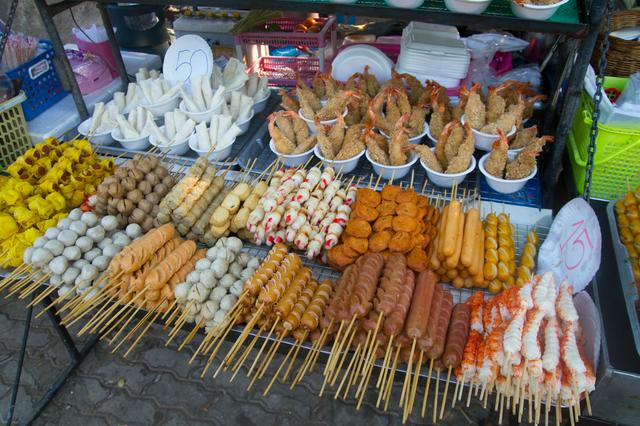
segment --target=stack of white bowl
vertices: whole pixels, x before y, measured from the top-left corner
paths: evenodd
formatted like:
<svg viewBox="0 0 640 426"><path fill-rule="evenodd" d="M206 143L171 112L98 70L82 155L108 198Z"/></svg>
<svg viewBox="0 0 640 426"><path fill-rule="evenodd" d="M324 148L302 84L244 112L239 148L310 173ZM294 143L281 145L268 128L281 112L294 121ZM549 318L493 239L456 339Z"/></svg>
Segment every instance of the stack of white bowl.
<svg viewBox="0 0 640 426"><path fill-rule="evenodd" d="M403 31L401 46L401 51L396 64L396 71L413 75L424 83L427 80L435 81L447 88L457 88L467 74L470 61L470 54L460 37L456 27L434 24L411 22Z"/></svg>

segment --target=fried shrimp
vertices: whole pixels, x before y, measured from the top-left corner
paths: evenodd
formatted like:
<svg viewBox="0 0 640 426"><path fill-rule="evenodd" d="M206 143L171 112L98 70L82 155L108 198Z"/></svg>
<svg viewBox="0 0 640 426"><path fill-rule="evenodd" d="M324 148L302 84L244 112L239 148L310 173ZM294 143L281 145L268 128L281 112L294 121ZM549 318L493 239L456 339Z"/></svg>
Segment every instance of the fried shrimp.
<svg viewBox="0 0 640 426"><path fill-rule="evenodd" d="M329 126L325 125L322 125L318 119L316 119L316 126L317 130L316 137L320 152L325 159L333 160L335 155L333 143L331 141L328 136Z"/></svg>
<svg viewBox="0 0 640 426"><path fill-rule="evenodd" d="M335 118L335 111L340 111L341 114L352 97L360 98L356 93L352 91L345 90L339 92L329 99L325 106L320 108L317 111L316 117L322 120L329 120Z"/></svg>
<svg viewBox="0 0 640 426"><path fill-rule="evenodd" d="M470 125L465 122L464 128L466 135L464 140L460 145L457 154L451 159L445 172L450 174L461 173L467 170L475 149L474 137Z"/></svg>
<svg viewBox="0 0 640 426"><path fill-rule="evenodd" d="M453 125L450 129L450 133L446 141L444 148L444 153L446 158L446 162L448 165L457 154L460 146L464 140L465 133L463 128L460 122L452 121Z"/></svg>
<svg viewBox="0 0 640 426"><path fill-rule="evenodd" d="M537 132L537 126L533 125L535 126L521 129L516 133L515 138L510 147L512 149L518 149L523 148L529 145L533 141L536 136Z"/></svg>
<svg viewBox="0 0 640 426"><path fill-rule="evenodd" d="M443 168L433 152L428 146L424 145L415 145L413 148L418 154L422 162L430 169L436 172L440 173L444 172Z"/></svg>
<svg viewBox="0 0 640 426"><path fill-rule="evenodd" d="M441 132L435 147L435 155L442 167L445 168L447 167L448 163L447 157L445 151L449 136L451 134L453 127L457 124L454 122L449 122L444 128Z"/></svg>
<svg viewBox="0 0 640 426"><path fill-rule="evenodd" d="M344 160L352 158L361 153L366 147L364 141L364 132L365 126L361 124L357 124L348 128L345 134L345 137L340 150L335 157L336 160Z"/></svg>
<svg viewBox="0 0 640 426"><path fill-rule="evenodd" d="M271 114L268 118L268 128L270 135L274 142L275 147L277 152L281 154L286 155L291 154L296 148L295 142L290 140L284 133L281 129L276 126L276 122L277 114Z"/></svg>
<svg viewBox="0 0 640 426"><path fill-rule="evenodd" d="M404 127L410 116L406 113L396 122L389 144L389 156L391 165L394 166L405 165L408 161L407 152L411 150L411 145L408 141L407 129Z"/></svg>
<svg viewBox="0 0 640 426"><path fill-rule="evenodd" d="M290 93L283 89L279 89L279 93L281 96L282 100L281 105L285 110L297 112L300 108L300 106L298 102L290 95Z"/></svg>
<svg viewBox="0 0 640 426"><path fill-rule="evenodd" d="M509 149L508 141L504 133L498 129L499 139L493 143L492 150L486 161L484 163L484 167L487 172L493 176L502 179L504 174L505 167L508 160L508 147Z"/></svg>
<svg viewBox="0 0 640 426"><path fill-rule="evenodd" d="M480 129L486 124L486 109L479 92L480 92L480 83L475 83L470 90L465 87L461 88L461 92L467 99L464 110L465 120L467 122L475 129Z"/></svg>
<svg viewBox="0 0 640 426"><path fill-rule="evenodd" d="M334 114L336 118L336 121L330 129L327 135L333 146L333 152L337 154L340 150L342 146L345 135L345 121L340 112L336 110Z"/></svg>
<svg viewBox="0 0 640 426"><path fill-rule="evenodd" d="M510 87L509 83L506 83L497 87L489 87L488 91L486 121L489 123L493 123L505 112L506 108L506 100L500 95L500 91L504 90L506 87Z"/></svg>
<svg viewBox="0 0 640 426"><path fill-rule="evenodd" d="M381 145L378 141L380 137L384 139L381 135L375 133L372 129L368 129L365 135L365 141L369 155L374 162L384 165L390 165L390 159L385 149ZM386 143L386 140L383 141Z"/></svg>

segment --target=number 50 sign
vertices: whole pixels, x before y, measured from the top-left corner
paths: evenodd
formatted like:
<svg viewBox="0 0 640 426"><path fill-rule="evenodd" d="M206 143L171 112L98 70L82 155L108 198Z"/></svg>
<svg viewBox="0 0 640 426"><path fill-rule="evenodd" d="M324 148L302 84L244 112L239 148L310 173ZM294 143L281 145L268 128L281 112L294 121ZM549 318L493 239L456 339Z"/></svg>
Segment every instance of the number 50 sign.
<svg viewBox="0 0 640 426"><path fill-rule="evenodd" d="M598 220L591 206L581 198L576 198L569 202L560 210L553 223L550 231L540 249L538 257L538 273L549 271L553 272L556 282L560 283L565 277L573 286L576 293L588 285L599 268L601 255L601 233Z"/></svg>
<svg viewBox="0 0 640 426"><path fill-rule="evenodd" d="M166 52L163 63L163 72L164 78L172 84L180 82L188 85L191 78L197 76L210 76L213 68L213 57L211 49L207 42L202 37L195 35L184 35L176 40Z"/></svg>

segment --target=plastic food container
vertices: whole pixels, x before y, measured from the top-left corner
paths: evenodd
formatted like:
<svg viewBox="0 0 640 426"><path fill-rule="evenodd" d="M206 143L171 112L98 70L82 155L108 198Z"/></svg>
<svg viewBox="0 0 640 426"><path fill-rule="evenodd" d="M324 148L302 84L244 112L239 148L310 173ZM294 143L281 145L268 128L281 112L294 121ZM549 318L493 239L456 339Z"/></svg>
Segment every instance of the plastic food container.
<svg viewBox="0 0 640 426"><path fill-rule="evenodd" d="M380 176L384 179L400 179L407 175L411 169L418 159L418 155L414 152L409 153L409 160L407 164L399 166L391 166L383 165L372 160L367 149L365 154L367 159L371 164L376 174Z"/></svg>
<svg viewBox="0 0 640 426"><path fill-rule="evenodd" d="M115 128L111 133L112 138L125 148L125 149L129 150L140 151L144 150L149 147L149 136L150 135L146 134L139 138L131 139L127 139L123 138L120 128Z"/></svg>
<svg viewBox="0 0 640 426"><path fill-rule="evenodd" d="M490 134L481 132L475 129L472 129L473 137L474 135L475 148L484 151L491 151L492 149L493 142L499 139L499 135L495 134ZM517 129L515 125L514 125L509 133L506 134L507 138L511 138L515 133ZM461 118L461 122L464 126L465 122L464 114Z"/></svg>
<svg viewBox="0 0 640 426"><path fill-rule="evenodd" d="M423 4L424 0L386 0L386 3L391 6L399 8L417 8Z"/></svg>
<svg viewBox="0 0 640 426"><path fill-rule="evenodd" d="M485 177L488 184L494 191L505 194L509 194L514 193L522 189L526 185L527 181L534 177L537 172L537 166L530 175L524 178L515 180L509 180L497 178L488 173L484 168L484 164L490 154L489 152L479 159L479 168L481 172ZM509 153L509 159L511 160L515 157L515 153Z"/></svg>
<svg viewBox="0 0 640 426"><path fill-rule="evenodd" d="M172 111L177 108L180 102L180 94L176 93L173 97L162 102L154 104L148 104L141 102L140 105L152 113L156 117L163 116L167 112Z"/></svg>
<svg viewBox="0 0 640 426"><path fill-rule="evenodd" d="M535 20L547 20L563 5L570 0L563 0L557 3L549 5L535 5L526 3L522 5L517 4L516 2L512 0L510 3L512 13L519 18Z"/></svg>
<svg viewBox="0 0 640 426"><path fill-rule="evenodd" d="M437 172L431 169L420 159L421 166L425 169L429 180L437 186L442 187L450 188L457 184L460 184L466 177L470 173L475 169L476 165L476 160L472 155L468 169L463 172L454 174L450 174ZM436 148L432 148L431 147L432 151Z"/></svg>
<svg viewBox="0 0 640 426"><path fill-rule="evenodd" d="M184 113L191 119L197 123L205 122L207 123L211 121L212 114L217 113L222 103L222 98L219 103L206 111L198 112L192 112L188 111L184 102L185 101L180 101L179 106L180 111Z"/></svg>
<svg viewBox="0 0 640 426"><path fill-rule="evenodd" d="M304 153L287 155L281 154L276 151L273 139L270 139L269 146L271 150L280 160L285 166L290 167L296 167L307 162L307 161L313 154L314 149L313 148Z"/></svg>
<svg viewBox="0 0 640 426"><path fill-rule="evenodd" d="M241 132L239 135L241 135L245 133L248 129L251 121L255 114L255 112L252 112L250 116L245 120L241 122L236 122L236 125L240 128Z"/></svg>
<svg viewBox="0 0 640 426"><path fill-rule="evenodd" d="M158 145L153 134L149 135L149 142L153 147L158 147L160 151L173 155L184 155L189 149L189 141L190 137L194 135L195 130L190 136L182 140L173 142L172 144L166 146ZM160 130L163 134L165 126L160 126Z"/></svg>
<svg viewBox="0 0 640 426"><path fill-rule="evenodd" d="M423 131L419 135L409 138L409 143L414 144L420 144L421 141L423 137L429 133L428 126L429 125L425 122L423 125ZM385 133L381 130L380 129L380 133L388 139L391 137Z"/></svg>
<svg viewBox="0 0 640 426"><path fill-rule="evenodd" d="M344 174L352 172L356 167L358 163L360 158L365 154L366 149L362 150L359 154L349 159L345 160L330 160L323 157L321 153L318 145L316 144L313 151L314 155L324 162L325 164L330 165L338 172L342 172Z"/></svg>
<svg viewBox="0 0 640 426"><path fill-rule="evenodd" d="M299 109L298 112L299 116L306 122L309 128L310 132L310 133L315 135L317 132L316 124L315 124L314 120L306 118L303 114L302 109ZM337 119L331 119L333 120L320 121L320 124L333 126L336 123ZM342 115L344 117L348 114L348 110L346 107Z"/></svg>
<svg viewBox="0 0 640 426"><path fill-rule="evenodd" d="M491 0L444 0L446 8L451 11L459 13L472 14L480 14L484 12L490 4Z"/></svg>
<svg viewBox="0 0 640 426"><path fill-rule="evenodd" d="M78 132L91 142L92 144L97 145L108 146L113 144L114 140L111 134L113 129L106 131L98 133L94 133L91 135L88 134L91 126L92 121L92 117L89 117L78 126Z"/></svg>
<svg viewBox="0 0 640 426"><path fill-rule="evenodd" d="M234 138L231 143L222 148L213 150L208 158L211 161L222 161L229 157L231 153L232 148L237 138ZM195 133L188 138L188 147L192 150L197 153L199 157L206 156L209 150L201 150L197 148L197 137Z"/></svg>
<svg viewBox="0 0 640 426"><path fill-rule="evenodd" d="M261 112L265 109L266 105L267 102L271 95L271 91L270 90L268 95L262 99L255 101L253 106L253 110L254 114L257 114Z"/></svg>

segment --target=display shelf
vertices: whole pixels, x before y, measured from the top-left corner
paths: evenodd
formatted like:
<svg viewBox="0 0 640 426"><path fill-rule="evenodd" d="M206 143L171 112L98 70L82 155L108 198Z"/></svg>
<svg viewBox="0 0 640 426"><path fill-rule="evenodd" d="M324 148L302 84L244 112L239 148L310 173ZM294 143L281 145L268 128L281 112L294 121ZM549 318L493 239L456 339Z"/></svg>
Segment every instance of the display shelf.
<svg viewBox="0 0 640 426"><path fill-rule="evenodd" d="M573 37L585 37L588 27L584 0L571 0L560 8L549 21L528 20L515 17L511 12L508 0L494 0L483 15L464 14L447 11L443 0L426 0L422 6L415 9L406 9L390 6L383 0L358 0L354 4L334 3L326 0L316 1L296 1L278 0L269 3L269 9L276 10L306 12L315 12L325 14L340 14L364 17L372 17L429 22L450 25L463 25L478 28L501 28L511 30L566 34ZM179 0L169 2L178 6L211 6L246 9L257 9L264 8L264 2L252 0ZM169 3L158 0L141 0L137 3L148 4L158 4ZM108 0L99 0L99 2L108 3Z"/></svg>

